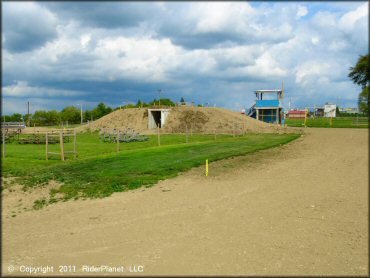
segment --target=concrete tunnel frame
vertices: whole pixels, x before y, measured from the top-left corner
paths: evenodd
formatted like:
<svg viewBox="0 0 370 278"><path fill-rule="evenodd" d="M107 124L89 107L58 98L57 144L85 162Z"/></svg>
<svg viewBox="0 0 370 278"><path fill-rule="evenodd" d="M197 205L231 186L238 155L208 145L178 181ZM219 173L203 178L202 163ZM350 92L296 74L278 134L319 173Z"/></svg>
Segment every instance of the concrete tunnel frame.
<svg viewBox="0 0 370 278"><path fill-rule="evenodd" d="M157 124L161 128L165 126L165 123L167 118L170 113L170 109L148 109L148 128L151 129L157 128Z"/></svg>

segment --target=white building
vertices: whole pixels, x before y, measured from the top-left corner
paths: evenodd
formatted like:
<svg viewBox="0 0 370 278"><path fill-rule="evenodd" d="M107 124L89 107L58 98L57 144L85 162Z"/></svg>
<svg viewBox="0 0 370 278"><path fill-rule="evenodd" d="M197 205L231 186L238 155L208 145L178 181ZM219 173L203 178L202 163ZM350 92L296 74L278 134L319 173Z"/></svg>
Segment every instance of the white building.
<svg viewBox="0 0 370 278"><path fill-rule="evenodd" d="M336 117L336 105L334 104L325 104L324 107L324 117Z"/></svg>

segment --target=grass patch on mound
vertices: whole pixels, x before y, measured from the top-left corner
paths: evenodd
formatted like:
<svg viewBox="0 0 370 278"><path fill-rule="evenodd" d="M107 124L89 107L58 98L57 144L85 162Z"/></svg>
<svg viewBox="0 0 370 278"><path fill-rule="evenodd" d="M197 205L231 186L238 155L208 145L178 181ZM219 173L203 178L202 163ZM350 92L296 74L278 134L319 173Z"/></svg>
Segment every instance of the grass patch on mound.
<svg viewBox="0 0 370 278"><path fill-rule="evenodd" d="M98 142L93 143L90 134L84 134L86 145L89 141L93 145L89 148L80 145L81 157L77 160L69 160L62 162L57 160L45 161L35 157L27 159L23 157L21 162L16 163L15 153L10 157L5 159L3 172L20 174L18 180L27 189L47 183L51 180L55 180L63 184L57 189L52 189L50 193L50 200L55 203L57 195L59 200L77 199L81 197L86 198L98 198L108 196L115 192L119 192L137 188L143 186L150 186L161 180L173 177L180 173L204 164L206 159L213 161L243 155L260 150L275 147L289 142L300 136L299 134L250 134L240 137L218 136L216 141L212 140L214 136L200 135L190 143L184 144L183 135L168 135L161 138L161 147L156 146L154 138L147 142L125 144L122 151L117 154L104 148L115 148L114 144ZM38 208L46 204L43 200L34 205ZM21 147L36 148L41 146L30 145Z"/></svg>

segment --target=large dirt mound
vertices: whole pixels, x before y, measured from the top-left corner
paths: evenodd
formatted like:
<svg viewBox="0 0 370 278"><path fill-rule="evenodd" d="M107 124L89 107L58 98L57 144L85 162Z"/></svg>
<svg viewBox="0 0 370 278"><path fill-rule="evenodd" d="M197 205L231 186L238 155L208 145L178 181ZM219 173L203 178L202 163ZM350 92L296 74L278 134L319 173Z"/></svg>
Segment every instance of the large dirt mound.
<svg viewBox="0 0 370 278"><path fill-rule="evenodd" d="M167 119L164 131L176 133L188 131L198 133L198 132L205 133L235 133L237 134L247 132L272 132L280 129L278 126L261 122L237 112L221 108L210 108L188 107L177 107L172 109L171 113Z"/></svg>
<svg viewBox="0 0 370 278"><path fill-rule="evenodd" d="M167 119L162 131L168 133L183 133L187 131L197 133L219 133L238 134L248 132L276 132L282 130L279 126L262 122L233 111L221 108L181 107L173 107ZM127 109L117 110L79 129L84 130L90 128L93 130L106 129L114 129L123 130L126 128L131 128L139 132L148 134L156 131L148 128L148 112L147 108L133 108Z"/></svg>
<svg viewBox="0 0 370 278"><path fill-rule="evenodd" d="M117 110L97 120L77 129L81 130L88 129L94 130L107 129L112 129L123 130L127 128L133 129L139 132L144 132L148 130L148 112L146 108L133 108L131 109L123 109Z"/></svg>

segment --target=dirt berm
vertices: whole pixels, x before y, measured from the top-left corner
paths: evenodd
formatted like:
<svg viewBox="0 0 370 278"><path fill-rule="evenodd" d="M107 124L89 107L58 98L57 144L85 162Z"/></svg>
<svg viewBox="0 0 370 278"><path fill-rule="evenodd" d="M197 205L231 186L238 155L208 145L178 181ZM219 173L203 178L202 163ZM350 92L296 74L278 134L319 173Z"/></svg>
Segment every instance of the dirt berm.
<svg viewBox="0 0 370 278"><path fill-rule="evenodd" d="M277 125L269 124L259 121L245 115L229 110L221 108L189 107L172 107L170 113L161 131L165 133L182 133L186 132L203 133L219 133L231 134L235 132L237 134L248 132L280 132L284 130ZM114 129L123 130L126 128L131 128L141 133L149 134L156 131L148 128L148 108L132 108L117 110L83 127L77 129L82 131L88 129L96 130L103 129Z"/></svg>

